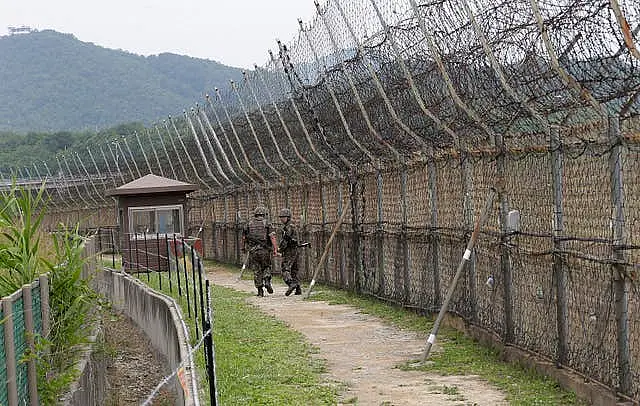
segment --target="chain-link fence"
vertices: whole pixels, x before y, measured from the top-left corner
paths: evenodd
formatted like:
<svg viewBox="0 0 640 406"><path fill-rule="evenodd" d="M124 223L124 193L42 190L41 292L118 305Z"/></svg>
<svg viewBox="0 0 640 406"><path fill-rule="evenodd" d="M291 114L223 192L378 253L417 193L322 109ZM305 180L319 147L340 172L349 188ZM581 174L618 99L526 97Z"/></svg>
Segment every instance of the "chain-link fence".
<svg viewBox="0 0 640 406"><path fill-rule="evenodd" d="M1 300L0 313L0 374L0 404L11 406L26 405L39 405L36 364L36 359L30 356L36 350L35 343L36 337L46 337L49 330L49 304L48 275L43 275L37 280Z"/></svg>
<svg viewBox="0 0 640 406"><path fill-rule="evenodd" d="M323 281L433 312L441 306L488 188L496 187L500 192L450 310L501 337L508 344L527 349L596 380L631 398L640 397L638 325L639 208L640 54L637 43L640 26L639 0L596 2L521 0L502 2L451 0L436 3L413 0L328 0L321 3L312 22L301 22L296 38L275 43L266 63L246 72L242 80L211 92L193 107L150 126L144 134L127 134L112 140L87 139L87 151L68 151L47 163L35 164L32 178L45 179L53 213L60 218L81 219L95 226L117 224L113 205L104 192L150 172L200 185L200 191L193 194L189 212L190 234L202 237L207 257L238 263L240 230L257 204L265 204L271 213L288 205L311 245L304 258L303 274L309 277L341 212L349 214L319 275Z"/></svg>

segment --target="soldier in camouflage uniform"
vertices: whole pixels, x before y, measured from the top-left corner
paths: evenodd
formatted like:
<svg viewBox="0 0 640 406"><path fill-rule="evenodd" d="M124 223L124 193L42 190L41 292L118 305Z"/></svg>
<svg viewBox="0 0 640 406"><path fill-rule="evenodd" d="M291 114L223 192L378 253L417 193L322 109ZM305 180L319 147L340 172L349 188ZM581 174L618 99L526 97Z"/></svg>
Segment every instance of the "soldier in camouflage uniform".
<svg viewBox="0 0 640 406"><path fill-rule="evenodd" d="M284 295L288 296L295 291L296 296L302 293L299 281L297 276L298 270L298 235L296 227L291 222L291 211L287 208L283 208L278 215L283 226L278 250L282 255L282 265L281 265L283 280L289 286Z"/></svg>
<svg viewBox="0 0 640 406"><path fill-rule="evenodd" d="M267 213L266 207L258 206L254 211L254 218L248 223L243 231L243 247L249 250L248 262L247 267L253 271L254 275L254 284L257 289L257 296L264 296L264 287L270 295L274 292L271 283L271 253L276 253L277 247L275 241L275 233L271 231L270 226L265 217Z"/></svg>

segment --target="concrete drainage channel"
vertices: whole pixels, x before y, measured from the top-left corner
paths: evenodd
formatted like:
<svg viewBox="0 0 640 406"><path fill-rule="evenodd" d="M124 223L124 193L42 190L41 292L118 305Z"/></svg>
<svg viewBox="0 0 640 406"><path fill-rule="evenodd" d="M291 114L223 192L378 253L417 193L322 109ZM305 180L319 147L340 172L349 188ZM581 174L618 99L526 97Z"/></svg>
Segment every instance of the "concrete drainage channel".
<svg viewBox="0 0 640 406"><path fill-rule="evenodd" d="M115 313L104 313L108 319L104 321L101 331L96 336L95 343L105 342L100 337L107 337L106 345L97 344L81 363L82 376L63 403L67 405L80 406L89 404L120 405L139 404L147 398L134 400L131 392L141 378L134 370L126 365L143 368L149 381L155 381L152 388L145 394L150 394L163 378L183 366L185 373L183 377L187 387L183 387L175 375L163 386L156 396L157 401L164 397L172 400L170 404L192 406L199 405L197 386L192 369L193 365L188 359L189 349L187 335L176 304L169 298L158 294L130 276L110 269L98 270L94 280L96 290L107 298L111 302ZM108 376L105 372L111 356L116 370L118 385L114 386L114 376L108 384ZM136 342L137 348L132 351L120 351L118 342L122 342L122 346L129 345ZM154 364L158 365L157 378L152 370ZM126 381L131 381L132 386L127 386ZM113 342L113 350L108 349ZM123 376L130 372L132 376ZM111 394L107 391L111 385ZM161 364L164 359L164 368Z"/></svg>

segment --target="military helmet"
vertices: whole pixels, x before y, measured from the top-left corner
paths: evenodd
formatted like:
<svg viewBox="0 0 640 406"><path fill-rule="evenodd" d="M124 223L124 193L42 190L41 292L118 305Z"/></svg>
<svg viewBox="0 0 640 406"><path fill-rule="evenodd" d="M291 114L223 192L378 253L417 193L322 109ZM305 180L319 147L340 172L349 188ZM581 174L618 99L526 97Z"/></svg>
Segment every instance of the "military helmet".
<svg viewBox="0 0 640 406"><path fill-rule="evenodd" d="M266 207L262 206L257 206L254 210L254 216L264 216L267 214L267 210Z"/></svg>
<svg viewBox="0 0 640 406"><path fill-rule="evenodd" d="M282 208L279 213L279 217L284 217L291 218L291 210L288 208Z"/></svg>

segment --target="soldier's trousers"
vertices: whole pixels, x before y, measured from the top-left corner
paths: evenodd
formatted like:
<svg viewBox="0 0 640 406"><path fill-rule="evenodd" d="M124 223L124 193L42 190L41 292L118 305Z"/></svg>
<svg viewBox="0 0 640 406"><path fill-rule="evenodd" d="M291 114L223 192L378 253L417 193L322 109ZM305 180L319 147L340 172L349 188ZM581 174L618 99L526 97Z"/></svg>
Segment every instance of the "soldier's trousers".
<svg viewBox="0 0 640 406"><path fill-rule="evenodd" d="M248 267L253 271L254 277L254 286L257 288L264 287L264 279L271 279L271 263L270 252L268 249L260 247L251 249L248 261Z"/></svg>
<svg viewBox="0 0 640 406"><path fill-rule="evenodd" d="M298 274L298 257L297 253L289 253L285 252L283 255L281 268L282 270L282 276L284 281L288 286L299 285Z"/></svg>

